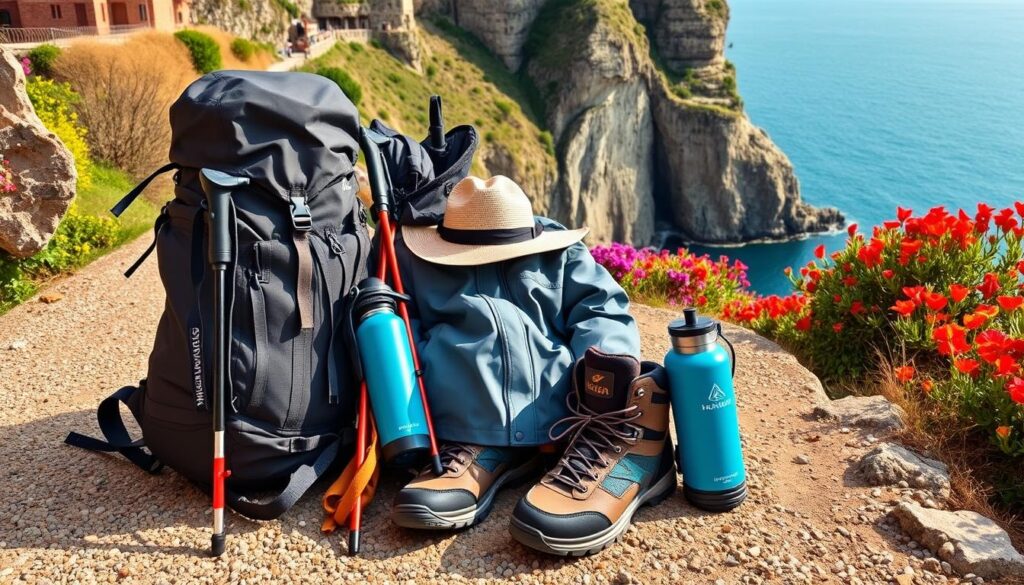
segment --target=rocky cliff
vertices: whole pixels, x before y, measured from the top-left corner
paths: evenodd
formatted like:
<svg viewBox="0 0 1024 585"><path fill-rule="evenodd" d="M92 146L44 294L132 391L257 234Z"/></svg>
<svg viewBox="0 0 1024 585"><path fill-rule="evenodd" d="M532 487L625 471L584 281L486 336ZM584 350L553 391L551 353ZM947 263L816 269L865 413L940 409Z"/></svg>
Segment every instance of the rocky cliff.
<svg viewBox="0 0 1024 585"><path fill-rule="evenodd" d="M729 10L725 0L517 0L497 6L486 0L437 0L424 4L424 9L440 10L476 36L534 86L544 107L546 122L557 146L558 180L548 205L539 207L565 223L591 226L591 241L623 240L636 244L650 244L657 229L669 229L698 242L737 242L763 238L778 239L839 226L844 219L835 209L817 209L803 203L791 163L764 131L749 123L736 90L735 71L723 54Z"/></svg>
<svg viewBox="0 0 1024 585"><path fill-rule="evenodd" d="M191 7L194 17L198 24L209 24L237 36L262 41L280 43L284 38L290 19L290 15L285 7L288 3L278 0L193 0ZM309 14L312 0L301 0L293 4L304 14Z"/></svg>

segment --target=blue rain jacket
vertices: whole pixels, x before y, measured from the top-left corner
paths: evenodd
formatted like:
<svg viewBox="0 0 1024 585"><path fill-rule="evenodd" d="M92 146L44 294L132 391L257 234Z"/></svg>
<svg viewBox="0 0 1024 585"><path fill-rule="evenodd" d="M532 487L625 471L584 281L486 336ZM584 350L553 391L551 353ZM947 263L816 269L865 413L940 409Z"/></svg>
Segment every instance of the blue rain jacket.
<svg viewBox="0 0 1024 585"><path fill-rule="evenodd" d="M564 400L571 389L571 367L587 348L595 345L606 352L640 355L639 331L628 309L628 297L607 271L595 261L584 244L578 243L566 249L473 267L444 266L424 261L411 253L398 236L396 246L403 281L414 302L410 304L436 435L442 440L490 446L527 446L547 443L549 427L568 414ZM566 229L552 220L540 218L546 229Z"/></svg>

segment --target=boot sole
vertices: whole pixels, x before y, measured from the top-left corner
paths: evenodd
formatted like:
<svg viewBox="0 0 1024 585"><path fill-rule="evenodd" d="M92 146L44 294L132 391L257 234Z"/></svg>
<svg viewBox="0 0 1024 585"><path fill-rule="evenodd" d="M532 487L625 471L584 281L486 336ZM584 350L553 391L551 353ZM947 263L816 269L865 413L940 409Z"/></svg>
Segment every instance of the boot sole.
<svg viewBox="0 0 1024 585"><path fill-rule="evenodd" d="M633 516L640 507L657 505L676 491L677 481L675 470L672 469L648 489L640 494L626 509L618 520L609 527L598 533L578 538L555 538L544 535L540 530L525 524L513 517L510 524L510 534L520 543L536 550L555 555L580 557L597 553L620 540L631 524Z"/></svg>
<svg viewBox="0 0 1024 585"><path fill-rule="evenodd" d="M391 512L392 522L401 527L423 530L449 530L469 527L486 519L492 509L495 496L502 489L516 487L530 480L542 470L541 459L536 457L522 465L500 476L483 495L476 505L453 511L438 511L421 504L401 504L393 506Z"/></svg>

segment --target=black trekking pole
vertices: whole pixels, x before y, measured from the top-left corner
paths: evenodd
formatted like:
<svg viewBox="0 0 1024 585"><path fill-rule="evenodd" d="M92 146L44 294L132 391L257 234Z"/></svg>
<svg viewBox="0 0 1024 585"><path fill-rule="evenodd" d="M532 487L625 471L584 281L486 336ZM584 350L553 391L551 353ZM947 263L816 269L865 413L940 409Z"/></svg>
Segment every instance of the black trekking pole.
<svg viewBox="0 0 1024 585"><path fill-rule="evenodd" d="M226 536L224 518L225 482L230 473L225 466L224 432L225 426L225 410L227 399L228 354L230 339L228 309L227 305L228 267L233 262L233 250L230 220L231 194L232 190L249 182L249 178L232 176L212 169L201 169L200 182L206 196L209 227L209 263L213 273L214 315L213 437L212 505L213 517L213 532L211 540L211 554L216 557L224 553Z"/></svg>
<svg viewBox="0 0 1024 585"><path fill-rule="evenodd" d="M442 152L447 148L444 127L444 122L442 110L442 101L440 95L432 95L429 101L429 140L430 148Z"/></svg>

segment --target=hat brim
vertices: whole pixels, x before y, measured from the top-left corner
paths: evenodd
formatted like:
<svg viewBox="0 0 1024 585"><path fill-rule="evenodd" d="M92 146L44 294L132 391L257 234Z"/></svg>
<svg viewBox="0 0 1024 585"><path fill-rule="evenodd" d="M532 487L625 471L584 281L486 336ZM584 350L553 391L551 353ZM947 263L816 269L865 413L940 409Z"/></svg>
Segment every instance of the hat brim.
<svg viewBox="0 0 1024 585"><path fill-rule="evenodd" d="M402 225L402 231L404 242L411 252L421 259L433 263L452 266L474 266L488 264L535 254L564 249L582 240L589 231L588 227L572 230L546 230L531 240L509 244L489 245L473 245L452 243L441 238L436 226L416 226Z"/></svg>

